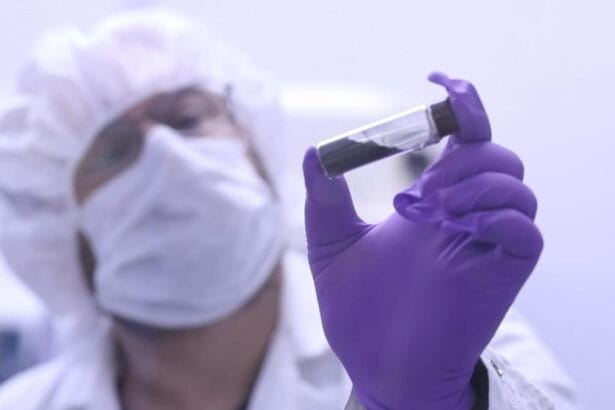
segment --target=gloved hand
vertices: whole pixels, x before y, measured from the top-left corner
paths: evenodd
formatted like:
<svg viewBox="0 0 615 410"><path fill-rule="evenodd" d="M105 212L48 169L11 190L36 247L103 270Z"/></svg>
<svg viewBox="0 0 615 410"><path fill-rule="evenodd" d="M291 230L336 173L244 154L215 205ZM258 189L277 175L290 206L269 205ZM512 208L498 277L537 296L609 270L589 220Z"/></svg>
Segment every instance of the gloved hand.
<svg viewBox="0 0 615 410"><path fill-rule="evenodd" d="M537 206L534 194L522 183L523 165L513 152L490 142L489 122L474 87L466 81L449 79L441 74L433 74L429 79L446 87L461 130L451 137L441 158L411 187L394 198L395 213L376 225L365 224L356 213L344 178L329 179L322 173L315 148L308 149L304 161L304 173L307 192L305 215L310 264L317 292L323 326L329 343L347 370L359 401L371 409L469 409L472 401L471 377L481 354L535 265L542 250L542 237L533 222Z"/></svg>

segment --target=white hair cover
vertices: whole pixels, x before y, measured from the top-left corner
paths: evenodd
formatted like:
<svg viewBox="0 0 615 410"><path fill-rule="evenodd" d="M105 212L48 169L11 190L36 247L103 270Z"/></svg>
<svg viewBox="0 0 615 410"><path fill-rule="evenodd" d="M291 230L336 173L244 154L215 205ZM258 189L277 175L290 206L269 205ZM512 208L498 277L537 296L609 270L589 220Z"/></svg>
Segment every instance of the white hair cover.
<svg viewBox="0 0 615 410"><path fill-rule="evenodd" d="M101 127L139 101L153 94L186 86L199 86L216 93L222 93L231 86L233 115L251 132L254 144L271 176L281 175L283 144L280 128L281 116L270 81L241 56L213 37L197 23L161 8L128 12L108 19L87 34L74 29L51 33L42 39L19 74L14 91L4 102L0 114L0 244L11 267L48 305L54 314L97 314L93 299L86 286L78 259L76 213L72 182L75 165Z"/></svg>

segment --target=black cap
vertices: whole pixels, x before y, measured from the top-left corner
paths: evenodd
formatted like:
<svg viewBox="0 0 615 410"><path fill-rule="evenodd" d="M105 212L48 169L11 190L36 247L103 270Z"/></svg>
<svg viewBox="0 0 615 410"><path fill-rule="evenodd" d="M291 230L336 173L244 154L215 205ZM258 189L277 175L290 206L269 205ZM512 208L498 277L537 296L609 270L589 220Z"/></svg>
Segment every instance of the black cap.
<svg viewBox="0 0 615 410"><path fill-rule="evenodd" d="M443 101L430 106L431 114L437 129L439 135L442 137L455 133L460 129L454 113L450 105L449 98Z"/></svg>

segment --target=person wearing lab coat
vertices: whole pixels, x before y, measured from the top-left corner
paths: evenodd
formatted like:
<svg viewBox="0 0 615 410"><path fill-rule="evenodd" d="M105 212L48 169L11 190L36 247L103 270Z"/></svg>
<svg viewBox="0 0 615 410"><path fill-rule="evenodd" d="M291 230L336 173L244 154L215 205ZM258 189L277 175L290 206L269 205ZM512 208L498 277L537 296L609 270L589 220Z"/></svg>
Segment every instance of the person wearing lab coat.
<svg viewBox="0 0 615 410"><path fill-rule="evenodd" d="M358 385L325 336L316 293L305 253L290 248L285 240L284 189L280 180L284 141L278 129L279 112L268 79L240 55L216 39L196 22L164 10L130 12L108 19L87 35L74 29L47 35L35 48L0 116L0 210L0 243L12 268L45 302L59 323L62 350L53 359L12 379L0 387L0 408L39 409L334 409L370 406L356 394ZM508 315L481 356L471 377L473 406L493 409L576 408L574 390L563 371L521 318L514 311Z"/></svg>

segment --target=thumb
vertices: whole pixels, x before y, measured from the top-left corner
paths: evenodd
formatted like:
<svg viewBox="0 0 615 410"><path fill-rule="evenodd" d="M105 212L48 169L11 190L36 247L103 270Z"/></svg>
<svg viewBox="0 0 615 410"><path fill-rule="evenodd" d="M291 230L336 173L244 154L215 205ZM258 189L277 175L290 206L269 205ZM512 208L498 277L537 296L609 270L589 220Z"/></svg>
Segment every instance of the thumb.
<svg viewBox="0 0 615 410"><path fill-rule="evenodd" d="M347 184L343 177L329 178L323 173L317 151L314 147L310 147L304 156L303 169L306 189L305 222L308 245L324 245L341 240L360 232L365 228L366 224L357 216Z"/></svg>

